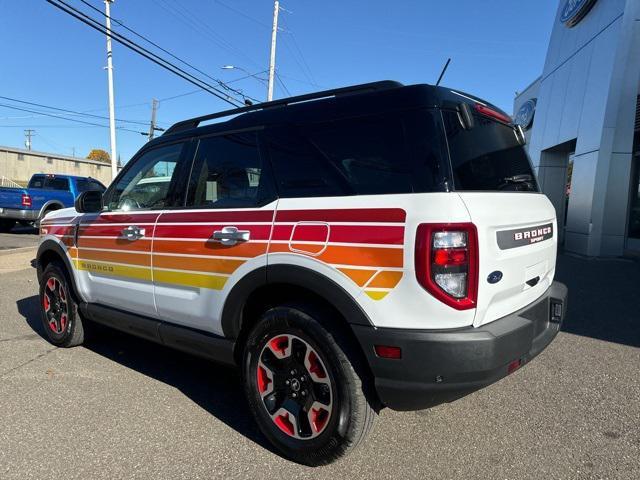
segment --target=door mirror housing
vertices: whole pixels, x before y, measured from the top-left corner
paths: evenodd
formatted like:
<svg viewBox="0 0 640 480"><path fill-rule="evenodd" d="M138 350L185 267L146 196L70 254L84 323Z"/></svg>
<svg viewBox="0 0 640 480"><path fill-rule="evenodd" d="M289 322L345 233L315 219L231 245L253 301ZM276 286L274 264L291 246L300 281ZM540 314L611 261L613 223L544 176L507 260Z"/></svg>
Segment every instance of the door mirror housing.
<svg viewBox="0 0 640 480"><path fill-rule="evenodd" d="M77 198L74 205L77 212L82 213L95 213L103 211L103 196L102 192L95 190L89 190L81 193Z"/></svg>

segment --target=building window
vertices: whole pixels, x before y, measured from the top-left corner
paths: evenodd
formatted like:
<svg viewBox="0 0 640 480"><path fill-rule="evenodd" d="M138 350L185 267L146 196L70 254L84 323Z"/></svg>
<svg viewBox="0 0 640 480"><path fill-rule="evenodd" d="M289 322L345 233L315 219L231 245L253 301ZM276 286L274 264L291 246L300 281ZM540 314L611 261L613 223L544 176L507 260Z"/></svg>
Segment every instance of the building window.
<svg viewBox="0 0 640 480"><path fill-rule="evenodd" d="M17 154L17 159L20 161L24 161L24 154L20 153Z"/></svg>
<svg viewBox="0 0 640 480"><path fill-rule="evenodd" d="M53 159L50 157L46 157L46 160L48 164L53 164Z"/></svg>
<svg viewBox="0 0 640 480"><path fill-rule="evenodd" d="M78 168L80 167L80 163L76 161L75 160L74 165L77 169Z"/></svg>

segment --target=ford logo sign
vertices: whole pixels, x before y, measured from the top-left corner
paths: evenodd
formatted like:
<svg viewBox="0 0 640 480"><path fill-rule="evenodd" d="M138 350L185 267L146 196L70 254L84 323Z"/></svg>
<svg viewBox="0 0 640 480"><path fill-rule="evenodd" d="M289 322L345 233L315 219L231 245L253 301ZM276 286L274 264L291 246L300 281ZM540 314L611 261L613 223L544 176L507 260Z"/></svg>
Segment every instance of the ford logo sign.
<svg viewBox="0 0 640 480"><path fill-rule="evenodd" d="M503 275L504 274L500 271L495 271L491 273L490 273L487 278L488 283L493 284L497 283L502 279Z"/></svg>
<svg viewBox="0 0 640 480"><path fill-rule="evenodd" d="M534 98L527 101L521 106L516 115L514 120L515 124L519 125L526 130L530 129L532 125L536 107L537 99Z"/></svg>
<svg viewBox="0 0 640 480"><path fill-rule="evenodd" d="M573 27L579 23L587 14L595 4L597 0L567 0L562 10L560 20L563 23L569 28Z"/></svg>

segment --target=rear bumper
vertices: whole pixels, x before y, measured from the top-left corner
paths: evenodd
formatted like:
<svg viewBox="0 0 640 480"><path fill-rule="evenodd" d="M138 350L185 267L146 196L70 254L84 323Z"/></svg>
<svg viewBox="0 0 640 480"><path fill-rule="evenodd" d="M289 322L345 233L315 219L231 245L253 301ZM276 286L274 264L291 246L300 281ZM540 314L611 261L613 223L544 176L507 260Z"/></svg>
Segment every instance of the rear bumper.
<svg viewBox="0 0 640 480"><path fill-rule="evenodd" d="M452 330L414 330L379 328L351 325L366 355L375 378L375 386L381 402L390 408L398 410L418 410L454 400L497 381L509 374L511 368L523 365L532 359L548 346L558 333L566 310L567 286L555 281L544 295L531 304L512 314L477 328L469 327ZM402 348L402 358L397 360L380 358L374 352L374 345L392 345ZM561 316L552 318L552 306L561 304Z"/></svg>
<svg viewBox="0 0 640 480"><path fill-rule="evenodd" d="M0 213L0 219L12 219L22 221L37 221L39 214L39 210L15 209L8 209L4 208Z"/></svg>

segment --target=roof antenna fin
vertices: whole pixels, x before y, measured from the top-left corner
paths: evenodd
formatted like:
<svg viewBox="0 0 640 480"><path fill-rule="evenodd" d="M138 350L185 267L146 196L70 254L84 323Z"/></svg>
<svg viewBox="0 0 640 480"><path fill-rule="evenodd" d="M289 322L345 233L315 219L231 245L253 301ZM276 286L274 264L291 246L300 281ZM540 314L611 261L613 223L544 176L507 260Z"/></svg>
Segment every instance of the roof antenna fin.
<svg viewBox="0 0 640 480"><path fill-rule="evenodd" d="M437 81L435 85L438 86L440 83L451 61L451 58L448 58Z"/></svg>

